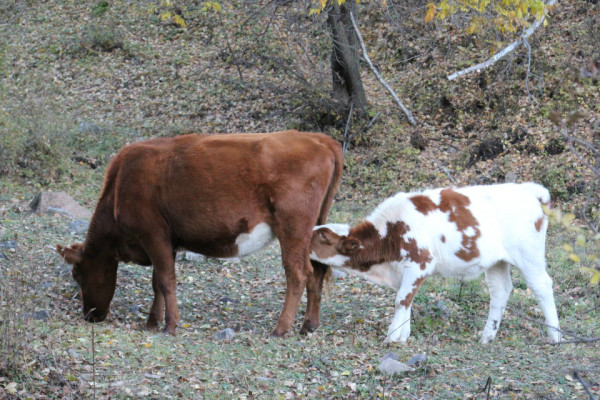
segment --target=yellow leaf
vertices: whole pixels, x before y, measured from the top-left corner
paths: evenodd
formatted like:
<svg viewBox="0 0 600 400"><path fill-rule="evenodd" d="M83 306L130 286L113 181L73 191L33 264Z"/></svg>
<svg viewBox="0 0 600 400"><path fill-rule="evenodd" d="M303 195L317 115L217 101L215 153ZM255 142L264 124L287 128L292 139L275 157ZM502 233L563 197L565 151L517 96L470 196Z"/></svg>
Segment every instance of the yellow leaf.
<svg viewBox="0 0 600 400"><path fill-rule="evenodd" d="M11 382L7 385L6 385L5 389L8 394L12 394L13 395L17 393L17 383L13 382Z"/></svg>
<svg viewBox="0 0 600 400"><path fill-rule="evenodd" d="M171 17L171 12L165 12L160 14L161 21L163 21L163 22L170 19Z"/></svg>
<svg viewBox="0 0 600 400"><path fill-rule="evenodd" d="M592 273L592 276L590 280L590 283L596 285L594 284L598 284L600 281L600 271L594 268L586 267L581 267L582 270L588 272Z"/></svg>
<svg viewBox="0 0 600 400"><path fill-rule="evenodd" d="M349 376L350 374L350 372L348 371L344 371L339 375L344 376Z"/></svg>
<svg viewBox="0 0 600 400"><path fill-rule="evenodd" d="M576 254L574 253L572 253L568 255L568 258L577 263L580 263L581 261L580 257Z"/></svg>
<svg viewBox="0 0 600 400"><path fill-rule="evenodd" d="M568 244L564 244L563 247L564 250L570 252L574 251L572 246Z"/></svg>
<svg viewBox="0 0 600 400"><path fill-rule="evenodd" d="M434 3L431 3L427 4L427 10L424 21L427 23L433 20L434 17L437 11L437 9Z"/></svg>
<svg viewBox="0 0 600 400"><path fill-rule="evenodd" d="M186 24L184 20L178 15L174 15L173 18L173 22L179 26L185 28L186 26Z"/></svg>
<svg viewBox="0 0 600 400"><path fill-rule="evenodd" d="M146 343L143 345L147 348L151 347L153 345L150 343Z"/></svg>
<svg viewBox="0 0 600 400"><path fill-rule="evenodd" d="M576 240L576 244L580 246L585 246L586 242L586 237L583 235L578 235Z"/></svg>
<svg viewBox="0 0 600 400"><path fill-rule="evenodd" d="M562 221L561 221L564 226L567 227L570 225L575 218L575 215L572 213L568 213L563 216Z"/></svg>
<svg viewBox="0 0 600 400"><path fill-rule="evenodd" d="M184 323L182 326L185 328L189 328L191 325L188 323Z"/></svg>

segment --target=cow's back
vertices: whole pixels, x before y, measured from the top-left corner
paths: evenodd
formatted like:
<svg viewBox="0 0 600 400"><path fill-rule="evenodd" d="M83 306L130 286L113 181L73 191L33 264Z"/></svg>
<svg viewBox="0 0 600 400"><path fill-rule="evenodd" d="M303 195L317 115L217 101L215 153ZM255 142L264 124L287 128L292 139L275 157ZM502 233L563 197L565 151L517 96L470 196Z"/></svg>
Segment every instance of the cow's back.
<svg viewBox="0 0 600 400"><path fill-rule="evenodd" d="M335 150L340 147L334 140L322 134L286 131L264 134L185 135L172 138L161 138L132 144L121 151L111 166L114 190L110 194L114 199L114 212L116 223L122 231L134 237L152 232L168 236L176 247L184 247L207 255L223 257L234 256L236 236L251 232L260 222L272 226L277 208L282 206L281 202L295 197L298 203L292 206L301 209L314 195L323 201L323 189L330 186L337 156Z"/></svg>

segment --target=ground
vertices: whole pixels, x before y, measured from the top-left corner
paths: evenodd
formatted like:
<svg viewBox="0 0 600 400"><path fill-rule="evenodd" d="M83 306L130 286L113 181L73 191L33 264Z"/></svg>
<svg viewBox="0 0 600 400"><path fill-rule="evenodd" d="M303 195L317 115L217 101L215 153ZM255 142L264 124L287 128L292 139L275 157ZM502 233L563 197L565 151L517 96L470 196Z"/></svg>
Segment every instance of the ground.
<svg viewBox="0 0 600 400"><path fill-rule="evenodd" d="M242 3L232 2L219 13L203 8L204 2L177 2L181 9L136 0L38 3L9 0L0 5L0 243L0 281L0 398L421 398L589 398L600 395L599 342L548 345L537 303L515 270L514 291L496 341L486 347L477 342L486 319L488 297L483 279L467 282L434 278L427 280L414 301L413 330L408 346L382 344L393 312L394 292L350 277L336 280L322 308L322 326L311 336L298 336L304 302L288 339L268 338L283 304L284 277L276 244L237 263L214 260L177 261L178 295L182 317L176 338L142 330L151 302L150 269L133 265L120 265L118 287L107 322L94 325L82 321L77 288L67 267L54 252L54 245L81 242L84 236L70 233L68 216L31 214L27 204L40 190L63 190L89 209L95 208L107 162L126 143L154 136L193 132L271 131L292 128L323 131L342 141L345 123L328 105L328 43L319 21L311 20L303 7L279 7L272 13L249 13ZM436 186L535 180L550 188L556 208L578 213L574 225L585 226L584 216L597 218L597 204L586 204L595 177L572 152L549 117L554 110L564 117L578 110L584 115L568 132L597 145L600 98L598 79L582 77L579 70L598 55L598 3L582 0L561 4L550 14L550 24L529 40L532 48L532 72L526 89L526 51L520 50L490 70L449 83L444 76L489 57L488 35L470 36L448 25L425 25L418 1L406 2L407 18L390 23L378 2L361 5L360 24L374 63L414 114L419 126L410 127L380 84L363 64L363 77L370 105L366 118L352 123L353 134L378 114L375 125L349 143L342 182L329 221L355 223L370 212L377 203L394 192ZM598 286L589 285L589 276L573 263L563 245L577 240L558 225L551 227L548 242L548 260L562 327L573 334L566 338L598 337ZM428 359L412 372L390 377L378 371L379 359L391 352L402 362L424 352ZM187 21L185 29L163 16L166 12L181 13ZM229 342L214 338L215 333L229 327L237 333ZM415 149L409 139L417 133L425 137L425 149Z"/></svg>

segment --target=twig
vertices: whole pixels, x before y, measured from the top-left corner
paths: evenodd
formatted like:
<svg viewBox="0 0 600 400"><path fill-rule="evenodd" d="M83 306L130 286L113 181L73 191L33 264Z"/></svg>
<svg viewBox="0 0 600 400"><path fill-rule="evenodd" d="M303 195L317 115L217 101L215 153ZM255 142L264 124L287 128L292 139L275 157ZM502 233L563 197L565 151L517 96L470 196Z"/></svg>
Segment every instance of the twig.
<svg viewBox="0 0 600 400"><path fill-rule="evenodd" d="M357 137L368 131L374 124L381 114L379 112L369 121L370 122L354 134L350 135L349 134L348 143L349 143L356 137Z"/></svg>
<svg viewBox="0 0 600 400"><path fill-rule="evenodd" d="M344 133L343 146L343 155L344 155L347 149L349 142L349 136L348 138L349 132L350 124L354 108L354 102L352 102L350 106L350 108L346 124Z"/></svg>
<svg viewBox="0 0 600 400"><path fill-rule="evenodd" d="M515 313L518 316L526 320L537 324L543 326L551 328L561 333L562 336L568 335L577 338L572 340L548 343L551 345L558 345L574 343L592 343L600 340L600 338L596 338L582 337L575 333L571 331L567 331L563 329L558 329L553 326L540 321L529 317L520 311L516 309L511 309L511 312Z"/></svg>
<svg viewBox="0 0 600 400"><path fill-rule="evenodd" d="M492 383L492 379L491 376L488 376L486 383L483 390L486 394L486 400L489 400L490 398L490 392Z"/></svg>
<svg viewBox="0 0 600 400"><path fill-rule="evenodd" d="M531 95L529 87L529 80L531 68L531 47L528 42L526 38L523 38L523 44L527 49L527 70L525 84L526 90L528 97L528 99L531 103Z"/></svg>
<svg viewBox="0 0 600 400"><path fill-rule="evenodd" d="M405 114L411 125L416 126L416 122L410 111L402 103L397 96L395 92L383 78L377 70L370 59L364 42L352 12L349 13L349 14L353 27L358 39L362 49L363 55L370 68L374 74L381 83L387 90L393 98L403 113Z"/></svg>
<svg viewBox="0 0 600 400"><path fill-rule="evenodd" d="M592 393L591 392L589 386L583 379L580 375L578 370L573 369L570 373L574 378L578 380L583 387L589 397L590 400L594 400L596 399Z"/></svg>
<svg viewBox="0 0 600 400"><path fill-rule="evenodd" d="M448 80L453 80L470 73L474 71L478 72L489 67L513 51L538 29L540 25L542 25L545 20L545 14L541 19L534 22L531 27L526 30L519 38L484 62L478 64L452 74L447 77ZM550 6L555 4L557 0L548 0L545 6Z"/></svg>

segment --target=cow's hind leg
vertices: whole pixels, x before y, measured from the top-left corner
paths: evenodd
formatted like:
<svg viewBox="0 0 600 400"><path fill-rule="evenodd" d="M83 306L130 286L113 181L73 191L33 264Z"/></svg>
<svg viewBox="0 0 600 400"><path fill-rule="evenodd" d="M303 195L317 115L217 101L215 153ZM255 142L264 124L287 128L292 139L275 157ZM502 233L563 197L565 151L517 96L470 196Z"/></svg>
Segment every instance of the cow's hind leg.
<svg viewBox="0 0 600 400"><path fill-rule="evenodd" d="M311 265L308 259L308 250L301 251L308 245L302 246L295 246L292 250L288 249L285 241L280 239L282 250L282 256L287 285L284 305L278 321L271 335L279 337L283 337L286 333L290 331L296 313L310 273ZM305 252L306 254L299 254Z"/></svg>
<svg viewBox="0 0 600 400"><path fill-rule="evenodd" d="M485 274L490 296L490 306L489 315L482 335L481 342L485 344L494 339L496 336L508 299L513 287L510 272L510 265L502 261L487 270Z"/></svg>
<svg viewBox="0 0 600 400"><path fill-rule="evenodd" d="M304 321L300 333L304 334L315 331L320 324L320 309L323 284L324 279L328 271L329 267L316 261L311 261L313 269L313 273L309 275L307 283L307 307Z"/></svg>
<svg viewBox="0 0 600 400"><path fill-rule="evenodd" d="M154 298L153 302L146 324L146 328L150 330L158 330L159 324L164 320L165 303L163 294L159 287L157 280L157 274L153 269L152 282L152 286L154 294Z"/></svg>

